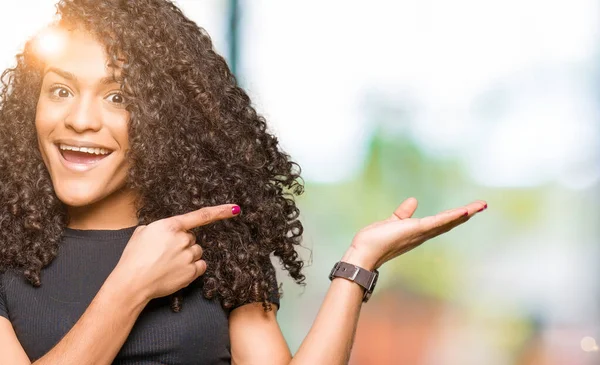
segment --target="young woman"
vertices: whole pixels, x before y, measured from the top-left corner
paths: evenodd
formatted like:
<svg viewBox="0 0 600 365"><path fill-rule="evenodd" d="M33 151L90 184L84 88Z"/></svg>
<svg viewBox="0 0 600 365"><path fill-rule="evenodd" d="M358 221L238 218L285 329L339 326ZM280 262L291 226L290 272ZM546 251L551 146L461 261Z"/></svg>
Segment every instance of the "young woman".
<svg viewBox="0 0 600 365"><path fill-rule="evenodd" d="M295 249L303 234L293 196L302 192L297 167L279 148L276 138L267 132L265 120L256 114L247 95L237 85L224 60L214 52L208 35L166 0L62 0L58 5L59 20L50 30L62 42L50 52L40 51L38 36L27 43L14 68L5 71L0 102L0 256L0 364L228 364L344 364L348 359L361 303L368 297L376 280L375 270L387 261L464 222L487 206L483 200L424 219L411 218L417 202L408 198L389 218L364 228L356 236L332 274L333 281L311 330L293 359L280 332L275 315L279 304L277 283L269 255L273 254L296 282L303 283L302 264Z"/></svg>

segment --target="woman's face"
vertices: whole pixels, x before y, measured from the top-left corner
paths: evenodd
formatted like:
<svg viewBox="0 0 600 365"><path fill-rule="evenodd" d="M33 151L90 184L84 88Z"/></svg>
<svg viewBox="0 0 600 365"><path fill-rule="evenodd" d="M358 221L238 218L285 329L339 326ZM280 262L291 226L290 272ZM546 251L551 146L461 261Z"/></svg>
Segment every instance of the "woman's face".
<svg viewBox="0 0 600 365"><path fill-rule="evenodd" d="M61 47L43 55L46 64L36 112L36 126L39 148L46 166L50 174L55 191L59 199L69 207L84 207L103 200L122 188L125 184L128 168L126 153L129 147L128 138L128 126L129 114L125 109L125 101L120 90L120 84L114 80L112 69L107 67L108 61L103 45L90 36L81 32L61 32L64 41Z"/></svg>

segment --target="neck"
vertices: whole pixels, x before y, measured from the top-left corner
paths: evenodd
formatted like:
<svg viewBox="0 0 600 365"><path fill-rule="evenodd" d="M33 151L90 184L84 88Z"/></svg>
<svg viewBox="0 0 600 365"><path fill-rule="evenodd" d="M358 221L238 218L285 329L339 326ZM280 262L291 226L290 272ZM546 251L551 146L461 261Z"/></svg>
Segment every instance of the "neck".
<svg viewBox="0 0 600 365"><path fill-rule="evenodd" d="M68 207L67 210L69 218L69 222L68 227L73 229L88 230L115 230L134 226L138 224L138 220L136 212L135 203L136 194L130 189L126 188L122 188L105 198L92 204L80 207Z"/></svg>

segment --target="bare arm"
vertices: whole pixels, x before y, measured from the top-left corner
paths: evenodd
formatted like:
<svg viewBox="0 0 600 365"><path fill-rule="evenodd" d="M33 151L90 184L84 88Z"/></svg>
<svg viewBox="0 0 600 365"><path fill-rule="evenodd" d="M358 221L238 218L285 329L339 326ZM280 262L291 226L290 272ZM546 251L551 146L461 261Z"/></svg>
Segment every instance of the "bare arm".
<svg viewBox="0 0 600 365"><path fill-rule="evenodd" d="M319 312L308 334L293 359L277 323L274 311L265 313L261 304L248 304L233 310L230 316L230 332L232 351L232 365L263 364L343 364L347 363L350 352L362 302L363 291L358 285L345 280L336 278L332 282Z"/></svg>
<svg viewBox="0 0 600 365"><path fill-rule="evenodd" d="M192 228L218 220L233 217L232 205L205 208L179 216L168 218L137 229L127 245L119 262L82 316L68 333L46 354L34 363L41 365L72 365L89 364L98 365L111 364L130 333L136 320L150 299L168 295L186 286L205 272L207 264L201 259L202 249L195 242L195 236L186 232ZM0 364L21 365L31 364L18 340L10 321L0 317Z"/></svg>
<svg viewBox="0 0 600 365"><path fill-rule="evenodd" d="M347 364L349 359L362 303L363 289L356 284L340 278L335 278L332 282L311 329L290 364L326 363L331 364ZM363 268L369 268L366 264Z"/></svg>
<svg viewBox="0 0 600 365"><path fill-rule="evenodd" d="M111 364L130 332L137 318L148 301L140 296L126 295L128 289L123 281L111 274L83 315L73 327L52 350L33 363L38 365L51 364ZM23 365L31 363L20 344L9 321L3 318L0 324L0 346L3 350L2 358L0 363L5 364Z"/></svg>
<svg viewBox="0 0 600 365"><path fill-rule="evenodd" d="M3 317L0 317L0 347L2 350L2 359L0 360L0 364L5 365L11 364L14 365L29 365L31 363L25 352L19 342L12 326L9 320Z"/></svg>
<svg viewBox="0 0 600 365"><path fill-rule="evenodd" d="M33 363L37 365L78 364L111 364L128 336L136 320L149 300L140 295L128 295L127 283L123 281L116 275L111 274L82 316L73 327L52 350Z"/></svg>
<svg viewBox="0 0 600 365"><path fill-rule="evenodd" d="M262 306L246 305L232 311L230 318L230 329L233 363L237 365L258 364L348 364L362 302L363 290L358 284L337 277L332 282L311 329L293 358L292 358L277 324L274 313L262 313ZM343 261L371 270L430 239L451 229L456 226L465 222L474 214L486 208L485 202L475 202L464 207L441 213L435 216L421 219L410 219L416 208L416 200L410 199L402 204L389 219L367 226L356 236L352 246L343 257Z"/></svg>

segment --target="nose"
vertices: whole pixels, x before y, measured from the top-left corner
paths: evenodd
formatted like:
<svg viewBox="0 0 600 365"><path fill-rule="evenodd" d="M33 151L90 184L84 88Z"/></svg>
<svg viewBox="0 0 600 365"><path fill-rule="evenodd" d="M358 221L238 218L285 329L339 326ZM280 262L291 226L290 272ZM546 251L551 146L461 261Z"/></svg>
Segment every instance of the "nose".
<svg viewBox="0 0 600 365"><path fill-rule="evenodd" d="M76 98L65 120L66 127L78 133L83 133L87 131L92 131L96 132L101 129L102 125L100 110L93 97L89 97L81 95Z"/></svg>

